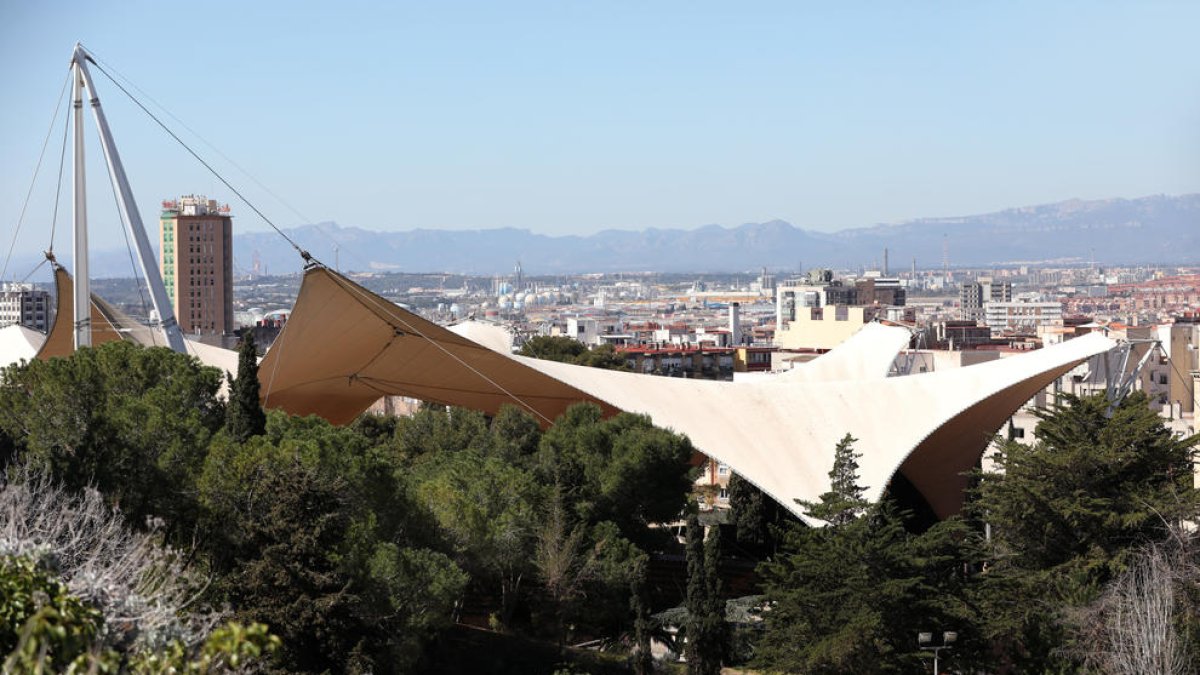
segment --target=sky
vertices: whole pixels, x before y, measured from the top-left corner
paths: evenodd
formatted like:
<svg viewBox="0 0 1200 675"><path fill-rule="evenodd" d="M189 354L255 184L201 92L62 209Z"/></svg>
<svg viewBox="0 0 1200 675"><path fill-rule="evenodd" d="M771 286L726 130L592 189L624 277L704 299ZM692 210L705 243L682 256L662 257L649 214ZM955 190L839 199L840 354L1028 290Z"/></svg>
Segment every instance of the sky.
<svg viewBox="0 0 1200 675"><path fill-rule="evenodd" d="M687 228L782 219L807 229L829 231L921 217L967 215L1046 202L1200 192L1200 2L608 2L559 0L543 2L216 2L0 0L0 247L8 248L64 81L73 44L81 42L152 109L280 227L323 221L378 230L523 228L550 235L593 233L602 229ZM102 73L92 71L143 216L153 237L161 199L198 192L233 205L236 230L257 231L268 227L126 98ZM41 251L49 240L64 120L60 112L16 244L16 251ZM88 185L93 247L125 247L93 125L88 119ZM69 251L71 152L54 240Z"/></svg>

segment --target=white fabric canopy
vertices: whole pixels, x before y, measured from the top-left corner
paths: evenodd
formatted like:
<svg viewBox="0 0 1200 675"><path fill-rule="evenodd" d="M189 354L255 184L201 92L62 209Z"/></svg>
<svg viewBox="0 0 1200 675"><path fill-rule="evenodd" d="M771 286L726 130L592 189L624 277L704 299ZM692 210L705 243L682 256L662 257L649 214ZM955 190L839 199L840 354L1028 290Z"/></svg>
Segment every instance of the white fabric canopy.
<svg viewBox="0 0 1200 675"><path fill-rule="evenodd" d="M452 330L436 325L376 295L327 268L315 267L307 272L292 315L259 369L266 405L297 414L318 414L338 424L350 421L382 395L402 395L496 414L503 404L519 405L548 426L573 402L594 401L610 415L621 410L649 415L655 423L687 435L700 452L723 462L798 515L804 515L796 500L814 501L829 488L828 474L837 442L847 433L857 438L861 480L871 500L879 498L897 471L904 473L941 518L961 508L966 476L1003 423L1038 391L1077 364L1114 346L1109 339L1097 333L1008 359L968 367L894 378L884 377L900 345L898 329L880 327L816 360L811 375L784 375L747 382L722 382L672 378L597 369L512 355L496 327L464 323Z"/></svg>

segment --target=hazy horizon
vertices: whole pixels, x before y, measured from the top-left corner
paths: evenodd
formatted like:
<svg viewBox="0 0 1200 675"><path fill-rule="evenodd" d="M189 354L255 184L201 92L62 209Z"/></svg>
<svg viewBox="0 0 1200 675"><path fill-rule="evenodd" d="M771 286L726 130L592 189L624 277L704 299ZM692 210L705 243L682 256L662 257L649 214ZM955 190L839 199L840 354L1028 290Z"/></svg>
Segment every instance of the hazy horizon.
<svg viewBox="0 0 1200 675"><path fill-rule="evenodd" d="M521 229L553 236L614 230L677 229L783 220L807 230L826 232L927 218L952 217L1069 200L1200 192L1200 46L1189 32L1200 16L1197 4L1157 3L860 6L815 7L776 2L734 7L718 3L592 4L550 3L424 5L237 3L224 0L193 10L140 0L106 8L84 2L0 5L0 154L0 245L8 247L75 41L93 50L102 65L136 83L139 96L282 227L325 221L383 231ZM198 191L234 206L240 233L268 229L96 71L97 83L148 229L153 236L159 200ZM98 144L88 121L89 209L97 249L124 246ZM16 251L46 248L62 124L58 117ZM159 102L294 206L282 205L153 104ZM68 247L69 197L60 203L57 245Z"/></svg>

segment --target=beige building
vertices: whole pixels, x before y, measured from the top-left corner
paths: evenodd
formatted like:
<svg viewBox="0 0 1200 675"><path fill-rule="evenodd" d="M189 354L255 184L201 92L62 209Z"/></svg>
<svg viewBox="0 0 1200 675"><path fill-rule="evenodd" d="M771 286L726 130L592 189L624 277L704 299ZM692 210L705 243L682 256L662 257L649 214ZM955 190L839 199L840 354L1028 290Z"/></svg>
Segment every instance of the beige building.
<svg viewBox="0 0 1200 675"><path fill-rule="evenodd" d="M231 333L234 328L232 293L232 221L227 204L223 206L203 196L189 195L176 200L164 201L160 222L161 273L182 332L186 334L223 335Z"/></svg>
<svg viewBox="0 0 1200 675"><path fill-rule="evenodd" d="M873 321L877 313L877 308L861 306L832 305L821 307L800 307L796 309L794 319L777 329L774 343L782 349L797 349L825 351L832 349L862 329L864 325Z"/></svg>

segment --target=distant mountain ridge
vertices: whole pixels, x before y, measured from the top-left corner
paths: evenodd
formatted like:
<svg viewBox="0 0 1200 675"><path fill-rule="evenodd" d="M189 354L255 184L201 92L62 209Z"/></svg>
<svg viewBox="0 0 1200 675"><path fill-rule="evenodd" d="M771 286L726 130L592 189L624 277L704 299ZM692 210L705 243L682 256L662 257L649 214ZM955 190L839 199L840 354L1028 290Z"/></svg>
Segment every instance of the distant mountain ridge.
<svg viewBox="0 0 1200 675"><path fill-rule="evenodd" d="M850 269L880 265L886 246L892 271L909 268L914 258L921 269L941 267L944 242L951 265L984 265L1093 259L1102 264L1200 263L1200 193L1176 196L1158 195L1134 199L1074 200L963 217L925 218L826 233L802 229L780 220L729 227L707 225L694 229L604 230L591 235L548 236L523 229L377 231L328 223L288 228L287 234L326 265L357 271L449 272L485 275L510 273L518 259L527 274L654 271L663 272L720 272L821 266ZM283 274L301 271L301 258L274 232L235 235L235 265L238 272L250 272L257 254L262 273ZM128 256L108 253L97 254L92 261L98 276L129 276Z"/></svg>

